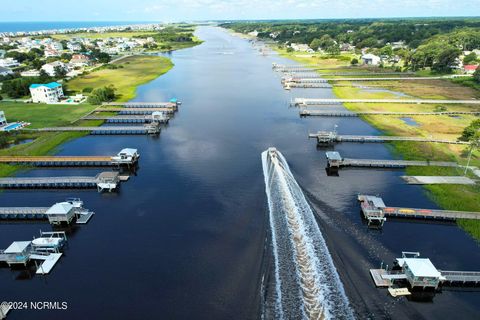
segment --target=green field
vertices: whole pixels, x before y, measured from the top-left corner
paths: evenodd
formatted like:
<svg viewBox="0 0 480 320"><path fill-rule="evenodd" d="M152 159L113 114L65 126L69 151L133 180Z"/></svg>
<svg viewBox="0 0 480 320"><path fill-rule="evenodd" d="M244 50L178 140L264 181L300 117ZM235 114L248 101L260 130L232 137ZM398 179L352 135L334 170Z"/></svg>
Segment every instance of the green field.
<svg viewBox="0 0 480 320"><path fill-rule="evenodd" d="M170 59L164 57L154 56L129 56L113 63L121 68L115 69L102 69L74 78L67 83L68 90L81 93L84 88L97 88L112 85L117 89L118 101L127 101L135 97L136 93L136 88L141 85L151 81L170 70L174 66Z"/></svg>
<svg viewBox="0 0 480 320"><path fill-rule="evenodd" d="M69 125L97 107L88 104L70 105L35 104L31 103L9 102L0 102L0 110L3 110L9 122L20 121L30 122L32 124L27 128L36 128Z"/></svg>

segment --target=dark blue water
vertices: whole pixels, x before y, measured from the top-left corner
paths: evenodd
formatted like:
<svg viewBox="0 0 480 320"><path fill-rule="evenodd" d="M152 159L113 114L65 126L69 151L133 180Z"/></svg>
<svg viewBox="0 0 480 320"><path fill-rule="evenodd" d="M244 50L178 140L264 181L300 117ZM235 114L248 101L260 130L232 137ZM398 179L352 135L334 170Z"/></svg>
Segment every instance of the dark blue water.
<svg viewBox="0 0 480 320"><path fill-rule="evenodd" d="M338 177L326 175L324 151L316 149L314 141L306 139L308 132L332 129L336 123L341 134L379 134L376 130L359 119L312 118L300 119L297 108L289 108L288 103L293 97L334 97L330 90L320 89L282 90L279 75L271 70L271 62L292 63L279 57L263 56L249 42L232 36L220 29L201 27L197 33L205 41L202 45L173 53L174 68L165 75L139 88L136 101L163 101L175 96L183 102L179 111L158 138L139 136L106 137L90 136L65 144L58 152L64 155L110 155L125 147L138 148L141 154L140 167L136 175L122 185L118 193L100 194L95 191L59 190L6 191L0 194L0 206L48 206L69 196L79 196L96 214L87 225L76 228L69 237L69 249L49 276L31 276L20 270L0 269L0 300L19 301L67 301L67 311L13 311L8 319L193 319L259 319L265 294L260 289L263 274L270 269L263 252L268 225L260 152L275 145L287 159L293 173L317 212L319 223L350 301L359 318L427 319L450 318L474 319L480 310L480 292L444 291L434 297L433 303L410 302L403 298L396 300L387 296L386 290L375 289L367 270L400 255L402 250L419 251L441 269L464 270L480 270L480 252L476 243L455 225L388 221L381 232L367 230L360 217L356 193L381 194L388 205L435 208L421 187L404 184L400 178L402 171L376 170L342 170ZM47 224L0 224L0 248L7 247L13 240L28 240L40 230L51 229ZM391 158L389 150L382 144L340 144L334 148L347 158ZM25 176L95 174L102 169L38 169L20 174ZM235 53L230 55L219 54L226 51Z"/></svg>
<svg viewBox="0 0 480 320"><path fill-rule="evenodd" d="M44 22L0 22L0 32L16 32L37 31L66 29L79 28L101 27L110 26L118 26L127 25L149 23L138 21L134 22L130 21L126 22L127 21L62 21L50 22L46 21Z"/></svg>

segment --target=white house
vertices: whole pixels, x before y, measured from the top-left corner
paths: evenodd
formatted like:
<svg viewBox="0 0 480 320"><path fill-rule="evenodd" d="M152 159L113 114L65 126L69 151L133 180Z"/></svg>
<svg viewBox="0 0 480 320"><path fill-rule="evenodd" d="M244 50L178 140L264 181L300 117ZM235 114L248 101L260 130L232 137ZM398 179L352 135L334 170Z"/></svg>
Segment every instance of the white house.
<svg viewBox="0 0 480 320"><path fill-rule="evenodd" d="M381 59L380 57L373 54L366 54L361 57L361 58L364 64L369 65L376 65L380 64Z"/></svg>
<svg viewBox="0 0 480 320"><path fill-rule="evenodd" d="M60 61L55 61L51 63L48 63L42 66L42 70L44 70L47 74L51 76L55 76L55 68L58 67L62 68L62 69L67 71L67 67L66 64Z"/></svg>
<svg viewBox="0 0 480 320"><path fill-rule="evenodd" d="M33 84L29 87L33 102L36 103L40 102L49 104L50 103L54 103L58 102L63 96L63 90L62 85L56 82L52 82L47 84Z"/></svg>
<svg viewBox="0 0 480 320"><path fill-rule="evenodd" d="M13 58L3 58L5 59L0 59L0 67L16 67L20 65L18 61Z"/></svg>
<svg viewBox="0 0 480 320"><path fill-rule="evenodd" d="M6 76L14 73L13 72L11 69L4 67L0 67L0 76Z"/></svg>
<svg viewBox="0 0 480 320"><path fill-rule="evenodd" d="M0 111L0 127L6 126L7 125L7 121L5 115L3 111Z"/></svg>
<svg viewBox="0 0 480 320"><path fill-rule="evenodd" d="M19 74L23 77L36 77L40 76L40 71L33 69L25 71L24 71Z"/></svg>

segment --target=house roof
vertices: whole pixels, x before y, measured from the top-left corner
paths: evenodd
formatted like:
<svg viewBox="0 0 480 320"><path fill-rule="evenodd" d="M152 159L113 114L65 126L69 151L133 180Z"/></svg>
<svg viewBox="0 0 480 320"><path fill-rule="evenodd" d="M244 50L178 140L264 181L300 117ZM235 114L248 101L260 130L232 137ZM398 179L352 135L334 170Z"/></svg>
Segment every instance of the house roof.
<svg viewBox="0 0 480 320"><path fill-rule="evenodd" d="M361 57L363 59L380 59L380 57L373 54L369 54L371 53L367 54L366 54Z"/></svg>
<svg viewBox="0 0 480 320"><path fill-rule="evenodd" d="M477 65L464 65L464 70L475 70L479 67Z"/></svg>
<svg viewBox="0 0 480 320"><path fill-rule="evenodd" d="M46 211L46 214L67 214L74 208L72 204L69 202L60 202L62 203L57 203L55 204Z"/></svg>
<svg viewBox="0 0 480 320"><path fill-rule="evenodd" d="M40 87L45 87L53 89L54 88L61 87L62 85L56 82L50 82L52 83L42 84L34 84L30 85L30 88L34 89Z"/></svg>
<svg viewBox="0 0 480 320"><path fill-rule="evenodd" d="M405 266L405 264L415 277L432 277L437 278L441 276L441 274L435 267L428 258L401 258L403 259L398 259L401 265Z"/></svg>
<svg viewBox="0 0 480 320"><path fill-rule="evenodd" d="M31 243L31 241L14 241L4 252L5 254L20 253L24 251Z"/></svg>
<svg viewBox="0 0 480 320"><path fill-rule="evenodd" d="M125 148L121 150L119 154L125 154L130 156L134 156L137 152L137 149L129 148Z"/></svg>

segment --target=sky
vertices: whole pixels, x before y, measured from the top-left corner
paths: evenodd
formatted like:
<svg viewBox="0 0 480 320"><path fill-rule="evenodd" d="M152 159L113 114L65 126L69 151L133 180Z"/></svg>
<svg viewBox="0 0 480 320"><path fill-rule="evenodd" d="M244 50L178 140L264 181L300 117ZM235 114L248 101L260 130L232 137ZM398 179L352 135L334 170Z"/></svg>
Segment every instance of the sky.
<svg viewBox="0 0 480 320"><path fill-rule="evenodd" d="M167 22L201 20L265 19L310 19L333 18L397 17L463 16L480 16L480 0L156 0L84 0L80 1L62 0L26 0L16 1L0 0L0 22L17 21L158 21Z"/></svg>

